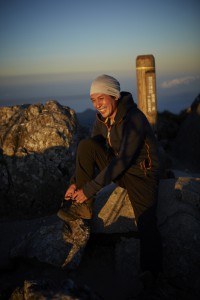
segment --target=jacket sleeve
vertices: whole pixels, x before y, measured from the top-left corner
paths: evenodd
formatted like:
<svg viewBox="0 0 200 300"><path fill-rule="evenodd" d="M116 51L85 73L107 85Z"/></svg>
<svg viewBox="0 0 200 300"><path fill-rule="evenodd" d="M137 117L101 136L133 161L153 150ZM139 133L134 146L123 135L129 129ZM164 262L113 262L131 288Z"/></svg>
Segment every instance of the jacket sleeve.
<svg viewBox="0 0 200 300"><path fill-rule="evenodd" d="M142 147L145 135L145 126L142 117L138 114L133 114L124 122L123 126L122 139L120 149L118 155L112 159L108 166L97 175L95 179L85 184L83 188L84 193L88 198L93 196L104 186L109 184L114 181L126 170L135 162L140 152L141 147Z"/></svg>

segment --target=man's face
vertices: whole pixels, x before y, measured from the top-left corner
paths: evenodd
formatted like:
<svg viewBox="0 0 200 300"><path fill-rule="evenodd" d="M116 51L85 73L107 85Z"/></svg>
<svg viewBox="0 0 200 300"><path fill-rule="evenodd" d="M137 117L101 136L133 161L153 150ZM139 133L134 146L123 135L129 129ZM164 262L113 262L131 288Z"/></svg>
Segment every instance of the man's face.
<svg viewBox="0 0 200 300"><path fill-rule="evenodd" d="M117 111L117 99L114 97L109 95L97 93L91 95L91 100L95 109L105 118L109 117L113 120L115 116Z"/></svg>

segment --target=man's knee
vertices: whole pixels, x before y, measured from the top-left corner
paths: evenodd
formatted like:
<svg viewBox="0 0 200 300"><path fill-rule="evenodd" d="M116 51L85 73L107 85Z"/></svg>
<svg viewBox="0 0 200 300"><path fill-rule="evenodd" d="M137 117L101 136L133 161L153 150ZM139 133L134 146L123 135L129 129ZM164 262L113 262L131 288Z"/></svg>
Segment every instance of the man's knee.
<svg viewBox="0 0 200 300"><path fill-rule="evenodd" d="M92 144L92 139L90 138L84 138L86 139L82 139L79 143L78 147L78 151L80 151L80 152L88 150L91 146Z"/></svg>
<svg viewBox="0 0 200 300"><path fill-rule="evenodd" d="M86 138L82 140L79 143L78 148L78 152L79 150L82 154L84 151L87 152L93 150L97 150L103 147L100 141L98 141L94 138Z"/></svg>

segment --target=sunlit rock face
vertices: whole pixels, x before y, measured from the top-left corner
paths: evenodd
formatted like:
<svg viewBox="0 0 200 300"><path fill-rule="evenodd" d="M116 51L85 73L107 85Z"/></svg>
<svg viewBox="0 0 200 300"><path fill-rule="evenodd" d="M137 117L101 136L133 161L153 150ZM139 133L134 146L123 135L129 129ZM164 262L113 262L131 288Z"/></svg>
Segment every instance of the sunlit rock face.
<svg viewBox="0 0 200 300"><path fill-rule="evenodd" d="M59 268L67 268L72 270L77 268L79 266L84 249L90 236L90 229L88 225L81 219L76 220L67 224L58 219L54 221L51 225L46 226L42 226L36 231L23 236L16 246L14 246L10 252L11 258L34 258L41 262L49 264Z"/></svg>
<svg viewBox="0 0 200 300"><path fill-rule="evenodd" d="M0 107L0 146L1 150L0 155L0 211L2 215L14 214L33 215L50 211L55 209L59 206L64 194L69 176L72 171L75 150L77 143L77 133L78 125L76 116L74 111L67 107L61 106L57 101L49 101L44 105L40 104L6 107Z"/></svg>
<svg viewBox="0 0 200 300"><path fill-rule="evenodd" d="M95 293L91 288L84 284L76 284L71 278L67 278L58 283L56 279L53 280L49 279L25 280L22 288L17 287L10 297L11 300L17 299L19 300L38 299L44 299L67 300L82 299L99 300L103 299Z"/></svg>

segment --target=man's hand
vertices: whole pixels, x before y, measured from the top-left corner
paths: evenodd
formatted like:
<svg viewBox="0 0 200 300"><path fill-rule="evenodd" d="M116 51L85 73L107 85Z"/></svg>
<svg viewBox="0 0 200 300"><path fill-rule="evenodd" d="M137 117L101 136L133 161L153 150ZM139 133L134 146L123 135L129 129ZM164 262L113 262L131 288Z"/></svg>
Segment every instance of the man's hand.
<svg viewBox="0 0 200 300"><path fill-rule="evenodd" d="M83 203L86 199L87 201L87 198L83 192L83 190L81 189L76 191L75 191L73 196L73 200L74 200L78 203Z"/></svg>
<svg viewBox="0 0 200 300"><path fill-rule="evenodd" d="M74 199L74 194L76 190L76 186L77 185L74 184L70 185L65 194L64 199L67 200Z"/></svg>

